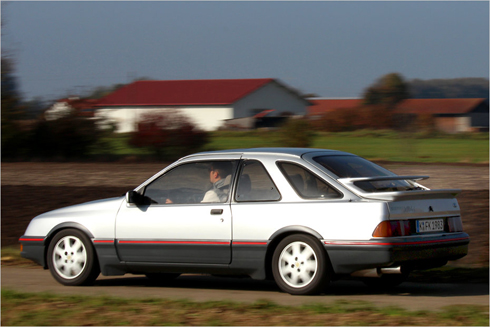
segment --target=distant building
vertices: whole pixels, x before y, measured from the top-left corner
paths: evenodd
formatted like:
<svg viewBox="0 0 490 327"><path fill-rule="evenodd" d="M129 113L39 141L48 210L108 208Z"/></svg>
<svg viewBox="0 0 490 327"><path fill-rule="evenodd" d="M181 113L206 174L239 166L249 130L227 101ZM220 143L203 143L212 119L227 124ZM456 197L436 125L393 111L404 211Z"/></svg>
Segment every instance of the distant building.
<svg viewBox="0 0 490 327"><path fill-rule="evenodd" d="M78 97L71 97L58 100L49 108L44 112L44 118L49 121L50 120L56 120L69 115L74 114L81 117L94 117L94 106L98 100L92 99L82 99Z"/></svg>
<svg viewBox="0 0 490 327"><path fill-rule="evenodd" d="M404 114L411 114L415 115L430 114L434 119L436 129L448 133L488 131L489 125L489 106L488 99L482 98L472 98L470 99L460 98L458 99L408 99L399 103L394 110L395 113ZM318 99L308 99L312 104L308 109L308 116L313 119L317 118L329 112L350 108L361 107L363 99Z"/></svg>
<svg viewBox="0 0 490 327"><path fill-rule="evenodd" d="M462 99L408 99L398 104L395 113L402 113L419 115L422 114L431 114L434 118L436 129L448 133L488 131L489 125L489 106L488 99L481 98L469 99L460 98Z"/></svg>
<svg viewBox="0 0 490 327"><path fill-rule="evenodd" d="M133 132L144 113L169 110L175 110L186 116L201 129L209 131L218 129L228 122L233 119L252 117L267 110L271 110L268 116L281 116L285 111L297 115L305 115L307 107L311 104L297 92L275 79L237 79L215 80L184 80L162 81L138 81L121 88L101 99L97 102L95 115L105 119L117 126L117 132Z"/></svg>

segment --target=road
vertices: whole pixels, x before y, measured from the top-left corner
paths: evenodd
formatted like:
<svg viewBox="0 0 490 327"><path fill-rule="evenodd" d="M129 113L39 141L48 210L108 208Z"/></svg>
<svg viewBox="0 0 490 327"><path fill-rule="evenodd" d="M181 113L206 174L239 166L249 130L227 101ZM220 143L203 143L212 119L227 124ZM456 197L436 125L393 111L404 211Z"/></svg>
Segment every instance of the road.
<svg viewBox="0 0 490 327"><path fill-rule="evenodd" d="M288 305L292 306L313 303L320 303L327 304L338 300L357 301L368 301L378 306L396 306L410 310L437 310L450 305L480 305L489 306L489 284L432 284L407 282L390 292L377 292L364 286L361 282L354 280L343 280L332 282L326 295L314 296L293 296L280 292L273 281L256 281L246 278L224 278L200 275L183 275L165 285L153 285L145 277L131 275L107 277L100 275L94 286L86 287L68 287L58 284L52 277L49 271L38 268L26 268L2 266L1 275L2 289L9 289L28 292L47 292L64 295L110 296L130 298L151 298L186 299L197 302L206 301L231 301L247 303L252 303L261 300L268 300L281 305Z"/></svg>

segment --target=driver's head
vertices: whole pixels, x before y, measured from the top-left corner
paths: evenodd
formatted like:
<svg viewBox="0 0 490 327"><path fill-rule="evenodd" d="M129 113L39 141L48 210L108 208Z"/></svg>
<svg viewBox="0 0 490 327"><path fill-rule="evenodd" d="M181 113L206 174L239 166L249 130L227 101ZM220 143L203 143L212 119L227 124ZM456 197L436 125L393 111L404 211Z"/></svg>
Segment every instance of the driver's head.
<svg viewBox="0 0 490 327"><path fill-rule="evenodd" d="M213 162L210 166L209 171L210 169L210 180L213 184L214 183L227 176L231 174L232 170L232 166L230 162Z"/></svg>

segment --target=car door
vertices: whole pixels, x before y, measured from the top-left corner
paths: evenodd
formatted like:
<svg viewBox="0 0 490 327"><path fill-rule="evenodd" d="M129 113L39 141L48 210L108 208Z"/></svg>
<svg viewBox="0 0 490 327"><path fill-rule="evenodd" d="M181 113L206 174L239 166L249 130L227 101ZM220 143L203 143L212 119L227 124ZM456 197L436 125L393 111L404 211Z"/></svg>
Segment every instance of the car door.
<svg viewBox="0 0 490 327"><path fill-rule="evenodd" d="M219 264L228 264L231 260L231 251L232 227L230 203L231 193L231 187L238 160L208 160L185 162L165 172L137 191L149 199L152 204L138 205L126 202L122 205L116 219L116 242L119 256L122 261L133 262ZM214 176L219 169L223 175L218 182L211 183L210 176Z"/></svg>

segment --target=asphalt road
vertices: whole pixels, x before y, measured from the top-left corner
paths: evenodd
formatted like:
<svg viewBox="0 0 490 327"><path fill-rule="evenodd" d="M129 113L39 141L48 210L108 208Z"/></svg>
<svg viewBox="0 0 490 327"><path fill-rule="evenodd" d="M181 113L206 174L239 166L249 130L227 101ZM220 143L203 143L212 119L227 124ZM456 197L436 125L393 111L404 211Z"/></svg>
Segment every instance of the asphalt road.
<svg viewBox="0 0 490 327"><path fill-rule="evenodd" d="M489 306L489 284L454 284L404 283L394 290L389 292L377 292L365 286L361 282L354 280L343 280L332 282L326 294L318 296L293 296L280 292L273 281L256 281L246 278L227 278L199 275L184 275L164 285L156 285L151 283L145 277L132 275L106 277L100 275L94 286L86 287L68 287L60 285L53 279L48 270L2 266L1 275L2 289L9 289L30 292L47 292L66 295L110 296L130 298L152 298L185 299L198 302L205 301L231 301L247 303L252 303L261 300L268 300L278 304L291 306L312 303L322 303L327 304L337 300L358 301L368 301L378 306L396 306L410 310L438 310L446 306L467 304Z"/></svg>

